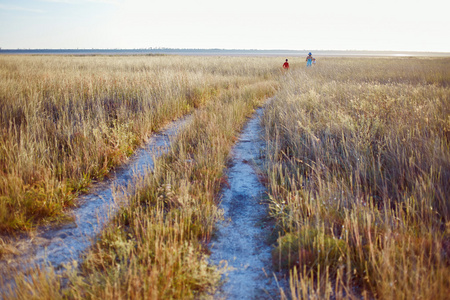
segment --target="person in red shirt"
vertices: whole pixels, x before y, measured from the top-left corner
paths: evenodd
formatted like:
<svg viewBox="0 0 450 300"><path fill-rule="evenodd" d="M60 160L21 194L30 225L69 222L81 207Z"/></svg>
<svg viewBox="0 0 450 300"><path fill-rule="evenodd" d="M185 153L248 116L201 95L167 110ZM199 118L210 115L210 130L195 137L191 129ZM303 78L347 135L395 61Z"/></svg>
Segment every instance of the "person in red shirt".
<svg viewBox="0 0 450 300"><path fill-rule="evenodd" d="M289 69L289 65L288 60L287 58L283 65L283 69L287 69L285 70Z"/></svg>

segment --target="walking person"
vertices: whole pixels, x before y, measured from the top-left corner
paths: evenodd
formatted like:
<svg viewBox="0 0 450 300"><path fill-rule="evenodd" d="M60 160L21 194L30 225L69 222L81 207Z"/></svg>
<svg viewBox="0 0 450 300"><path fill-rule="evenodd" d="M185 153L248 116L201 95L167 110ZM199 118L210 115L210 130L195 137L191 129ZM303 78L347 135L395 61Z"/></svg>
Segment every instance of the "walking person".
<svg viewBox="0 0 450 300"><path fill-rule="evenodd" d="M288 70L289 69L289 65L288 60L287 58L283 65L283 69Z"/></svg>
<svg viewBox="0 0 450 300"><path fill-rule="evenodd" d="M311 67L312 65L312 61L313 59L312 54L310 51L307 57L306 56L307 67Z"/></svg>

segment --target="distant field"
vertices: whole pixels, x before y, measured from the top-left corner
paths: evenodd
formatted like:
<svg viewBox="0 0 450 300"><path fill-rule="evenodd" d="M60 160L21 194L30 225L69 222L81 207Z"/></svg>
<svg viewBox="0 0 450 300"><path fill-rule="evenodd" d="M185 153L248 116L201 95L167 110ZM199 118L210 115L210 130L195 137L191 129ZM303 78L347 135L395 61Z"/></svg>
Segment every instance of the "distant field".
<svg viewBox="0 0 450 300"><path fill-rule="evenodd" d="M425 52L403 51L362 51L340 50L273 50L250 50L228 49L181 49L159 48L150 48L148 49L0 49L0 54L50 55L172 55L195 56L256 56L277 57L281 56L292 57L305 57L307 53L312 52L314 56L321 57L449 57L450 53L446 52Z"/></svg>

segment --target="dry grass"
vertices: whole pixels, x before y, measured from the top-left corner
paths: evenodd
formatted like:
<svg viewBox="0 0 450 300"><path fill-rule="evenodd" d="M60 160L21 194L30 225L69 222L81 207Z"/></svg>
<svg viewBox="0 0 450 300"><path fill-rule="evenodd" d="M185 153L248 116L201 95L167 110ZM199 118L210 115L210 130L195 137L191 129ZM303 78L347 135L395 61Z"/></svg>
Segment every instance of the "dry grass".
<svg viewBox="0 0 450 300"><path fill-rule="evenodd" d="M169 121L202 106L213 97L231 88L252 82L269 74L269 61L263 62L245 58L154 57L146 56L124 57L9 56L0 56L0 231L9 232L33 229L37 225L51 221L63 219L65 208L72 206L77 193L84 190L91 182L107 175L111 168L125 160L148 135Z"/></svg>
<svg viewBox="0 0 450 300"><path fill-rule="evenodd" d="M315 67L307 69L293 63L290 71L279 77L280 59L250 58L149 57L0 57L0 69L4 80L0 84L2 143L0 164L2 175L2 214L4 220L11 211L25 212L26 201L12 209L11 199L25 199L25 196L10 197L36 188L49 199L70 200L75 190L80 190L95 176L103 176L111 166L119 162L152 131L165 122L199 107L192 123L179 138L169 154L158 159L153 172L143 177L124 200L127 204L100 236L79 267L70 266L57 276L53 269L38 269L26 278L17 274L16 281L19 288L16 297L41 299L192 298L208 297L218 285L220 270L208 263L206 245L214 231L214 225L221 216L216 197L226 180L223 175L229 151L247 117L260 102L280 89L265 114L264 121L268 140L267 157L268 182L271 211L281 235L273 252L273 264L290 272L290 298L311 298L446 299L450 291L450 205L448 199L450 192L450 124L450 59L321 59ZM107 160L105 171L101 171L104 164L83 169L79 163L100 149L122 148L118 159ZM45 69L54 83L46 94L43 87L27 88L27 81L42 85L43 80L32 81ZM22 171L34 166L42 178L34 184L26 183ZM83 132L81 149L91 149L88 156L76 159L76 132ZM2 228L28 228L39 221L25 218L22 225L8 225ZM61 153L56 162L66 167L51 168L51 153ZM30 69L36 74L18 84L20 75ZM51 136L43 124L59 124ZM58 95L78 95L77 102L68 97L52 97L52 92ZM49 110L41 103L56 102L57 109ZM63 103L76 103L76 115ZM66 146L60 147L59 133L68 141ZM97 81L98 74L109 74L106 81ZM35 129L28 120L40 120ZM9 191L17 184L19 193ZM10 101L15 94L17 106ZM52 214L42 214L47 221Z"/></svg>
<svg viewBox="0 0 450 300"><path fill-rule="evenodd" d="M291 298L350 298L364 296L386 299L447 299L450 292L450 183L450 59L322 59L314 68L298 70L285 77L280 91L265 115L265 124L270 145L268 152L268 172L272 210L281 234L273 254L275 263L291 272Z"/></svg>
<svg viewBox="0 0 450 300"><path fill-rule="evenodd" d="M221 212L217 207L218 197L221 187L226 181L222 175L226 166L229 152L247 118L262 101L275 93L278 82L270 79L279 75L277 59L212 58L183 58L187 62L207 65L202 72L209 70L215 74L227 74L225 86L212 96L194 113L192 123L183 132L167 154L156 161L154 170L139 180L126 197L119 200L129 204L123 207L99 237L98 241L86 254L79 268L69 265L66 270L56 276L54 269L38 269L26 277L17 273L16 282L20 292L12 298L56 299L60 298L81 299L106 299L129 298L158 299L180 299L206 297L215 290L220 279L220 270L207 262L207 246ZM64 281L68 283L64 289L59 289ZM174 58L165 58L166 63Z"/></svg>

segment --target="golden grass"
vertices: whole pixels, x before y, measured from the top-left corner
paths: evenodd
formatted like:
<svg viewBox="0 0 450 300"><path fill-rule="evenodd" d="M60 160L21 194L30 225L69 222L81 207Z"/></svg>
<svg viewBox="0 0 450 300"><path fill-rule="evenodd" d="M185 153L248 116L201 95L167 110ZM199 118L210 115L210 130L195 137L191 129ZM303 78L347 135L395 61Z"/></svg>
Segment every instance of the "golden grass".
<svg viewBox="0 0 450 300"><path fill-rule="evenodd" d="M48 65L48 74L58 73L50 91L73 95L85 86L82 79L88 77L94 83L99 73L121 82L119 87L103 81L88 88L87 97L79 96L78 105L82 121L96 126L87 127L83 133L95 142L95 130L101 133L98 144L82 146L94 149L106 141L117 140L119 145L137 145L150 132L169 120L199 107L190 126L181 135L169 153L156 161L154 172L143 177L124 200L128 205L122 208L86 255L80 267L70 266L57 276L53 269L38 269L26 279L21 274L15 277L20 292L11 298L59 299L178 298L208 298L218 285L220 270L207 262L207 244L221 215L216 198L226 179L223 174L229 151L247 117L260 101L279 90L265 113L264 122L268 144L266 159L271 213L281 234L273 251L274 265L290 273L290 295L292 299L315 298L446 299L450 291L450 205L447 198L450 193L450 92L450 59L320 59L315 67L307 69L293 63L290 72L279 73L279 59L253 58L147 57L0 57L0 70L10 68L0 89L20 79L16 72L32 69L37 73ZM21 166L47 160L46 152L36 161L39 142L28 152L8 152L11 145L22 151L21 138L33 142L39 136L25 120L44 119L40 102L24 101L30 77L15 88L9 88L10 95L20 95L17 108L2 97L2 125L1 172L19 177ZM51 190L80 189L94 176L102 176L101 167L89 169L91 173L74 171L77 164L63 159L75 142L71 139L70 147L62 148L60 159L70 172L63 176L48 176L38 181ZM113 118L109 116L110 106L96 103L101 97L89 92L107 87L102 95L113 95ZM63 86L64 78L75 80L79 85L67 92L69 85ZM15 180L23 193L36 186L23 184L21 178ZM63 104L55 111L74 122ZM63 133L79 123L63 123L59 127ZM45 163L38 174L54 173ZM70 70L79 73L79 82L67 74ZM54 98L46 94L40 98L42 103ZM3 228L26 228L33 225L9 226ZM4 216L12 208L3 205ZM65 198L55 192L52 197L59 199ZM13 180L3 186L11 188ZM63 289L60 282L69 282ZM30 224L39 223L32 218Z"/></svg>
<svg viewBox="0 0 450 300"><path fill-rule="evenodd" d="M382 299L446 299L450 291L450 183L450 59L323 59L313 68L297 70L284 78L280 91L264 116L268 142L268 173L272 214L276 219L281 236L273 254L275 263L290 270L292 299L316 296L320 298L349 298L367 296Z"/></svg>
<svg viewBox="0 0 450 300"><path fill-rule="evenodd" d="M38 56L0 56L0 230L10 232L33 229L37 225L63 218L65 209L73 204L77 192L83 191L93 179L102 179L111 168L125 160L148 135L169 121L202 106L214 96L235 86L253 82L257 78L269 76L270 61L261 62L251 58L218 58L147 56L117 57L98 56L93 57Z"/></svg>
<svg viewBox="0 0 450 300"><path fill-rule="evenodd" d="M141 298L148 299L179 299L207 297L214 291L220 281L220 271L207 261L207 246L217 221L221 216L217 198L222 185L227 182L223 175L229 152L247 118L262 101L275 93L278 82L270 79L278 76L279 67L275 59L211 58L207 64L204 58L183 58L180 62L212 65L210 69L219 74L234 72L227 85L210 97L194 113L192 123L183 132L167 154L157 160L153 171L142 178L130 192L131 196L125 196L121 203L127 203L100 235L98 241L86 254L80 268L69 265L66 270L56 276L54 269L39 268L27 277L17 273L15 281L21 293L4 297L23 299L32 296L38 299L58 298L91 299ZM69 283L64 289L60 289L63 280ZM174 58L165 58L167 63Z"/></svg>

